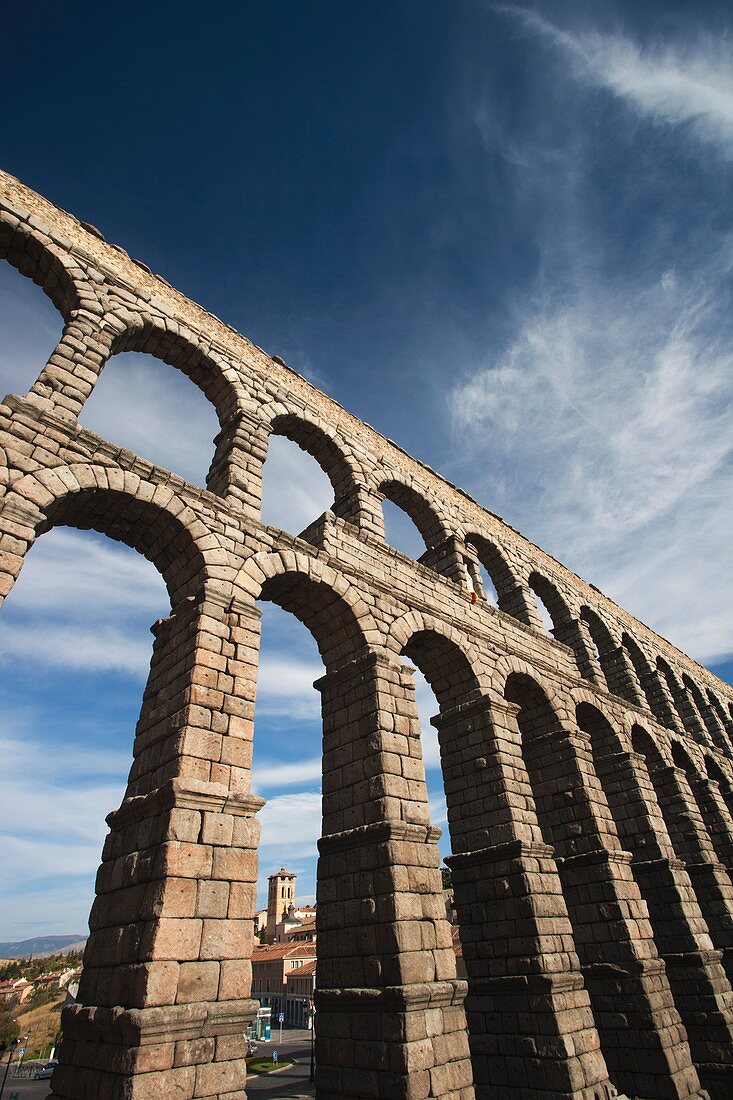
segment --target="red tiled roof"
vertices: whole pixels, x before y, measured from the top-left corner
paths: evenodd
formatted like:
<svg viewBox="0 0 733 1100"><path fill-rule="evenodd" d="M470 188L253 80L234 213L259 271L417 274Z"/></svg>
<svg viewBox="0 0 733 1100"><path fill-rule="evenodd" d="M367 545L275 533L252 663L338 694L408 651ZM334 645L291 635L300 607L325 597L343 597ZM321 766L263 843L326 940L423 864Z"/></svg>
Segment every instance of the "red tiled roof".
<svg viewBox="0 0 733 1100"><path fill-rule="evenodd" d="M317 966L317 960L314 959L310 962L303 964L303 966L292 969L286 976L286 980L290 980L290 978L298 978L298 977L311 975L315 973Z"/></svg>
<svg viewBox="0 0 733 1100"><path fill-rule="evenodd" d="M252 956L252 962L258 962L274 960L282 958L313 958L315 953L314 943L299 943L285 942L268 945L255 946Z"/></svg>

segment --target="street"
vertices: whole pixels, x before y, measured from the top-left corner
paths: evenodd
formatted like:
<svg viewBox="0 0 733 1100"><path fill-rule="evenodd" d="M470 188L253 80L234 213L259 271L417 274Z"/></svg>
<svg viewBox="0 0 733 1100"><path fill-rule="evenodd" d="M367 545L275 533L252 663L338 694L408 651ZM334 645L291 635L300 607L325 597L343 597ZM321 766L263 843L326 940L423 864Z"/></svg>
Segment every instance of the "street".
<svg viewBox="0 0 733 1100"><path fill-rule="evenodd" d="M254 1075L247 1080L247 1096L265 1100L297 1100L314 1096L313 1087L309 1085L311 1036L308 1030L283 1030L283 1042L280 1044L278 1028L273 1031L274 1040L268 1043L258 1042L257 1055L267 1058L276 1050L282 1059L292 1060L294 1064L286 1069L272 1074ZM17 1100L53 1100L49 1090L49 1082L14 1078L9 1075L1 1100L11 1100L17 1092Z"/></svg>
<svg viewBox="0 0 733 1100"><path fill-rule="evenodd" d="M279 1043L279 1033L277 1028L273 1028L273 1040L269 1043L259 1042L257 1054L270 1058L275 1048L282 1058L293 1060L293 1065L287 1069L276 1073L250 1077L247 1082L247 1095L262 1100L293 1100L300 1097L312 1097L314 1093L313 1087L309 1085L311 1034L308 1030L283 1030L283 1042Z"/></svg>

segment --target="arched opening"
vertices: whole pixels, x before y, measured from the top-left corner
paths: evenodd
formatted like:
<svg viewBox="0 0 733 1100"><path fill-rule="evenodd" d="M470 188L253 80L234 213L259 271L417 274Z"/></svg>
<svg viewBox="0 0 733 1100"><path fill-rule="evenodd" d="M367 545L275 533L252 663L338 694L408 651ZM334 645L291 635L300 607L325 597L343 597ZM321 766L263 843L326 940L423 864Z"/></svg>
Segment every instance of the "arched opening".
<svg viewBox="0 0 733 1100"><path fill-rule="evenodd" d="M22 395L29 389L43 369L62 335L63 321L57 307L49 296L41 292L31 279L24 276L7 262L0 262L0 398L12 393Z"/></svg>
<svg viewBox="0 0 733 1100"><path fill-rule="evenodd" d="M263 467L262 496L262 522L297 535L304 531L325 512L333 509L334 498L333 489L328 477L316 459L300 445L284 435L270 435L267 457Z"/></svg>
<svg viewBox="0 0 733 1100"><path fill-rule="evenodd" d="M667 1026L661 1016L657 1019L653 991L642 972L626 968L632 959L640 959L639 939L650 940L651 929L645 926L645 911L627 866L612 857L622 848L601 786L589 760L574 748L541 687L527 675L513 672L506 681L505 698L516 707L522 750L544 840L553 846L576 947L610 1075L616 1087L632 1096L643 1092L631 1051L640 1046L649 1051L649 1040L644 1031L655 1033ZM663 1057L654 1066L647 1060L644 1070L665 1079L671 1070ZM653 944L644 948L645 958L654 956ZM616 974L611 980L607 968L611 965ZM610 852L607 862L601 853ZM610 904L613 918L608 918Z"/></svg>
<svg viewBox="0 0 733 1100"><path fill-rule="evenodd" d="M132 760L133 735L151 659L150 623L169 613L170 603L160 573L137 552L93 531L59 525L38 539L0 613L0 689L3 698L2 775L0 779L0 830L3 835L3 857L0 884L0 940L17 940L44 934L73 934L86 939L96 875L106 829L104 816L119 805ZM27 1054L36 1054L32 1037Z"/></svg>
<svg viewBox="0 0 733 1100"><path fill-rule="evenodd" d="M601 783L622 844L644 868L655 852L664 849L669 840L653 788L646 774L641 774L628 754L622 739L609 721L596 707L584 702L577 706L576 715L579 728L589 736L595 769ZM658 903L662 895L655 888L655 877L646 873L638 876L635 869L635 876L654 918L661 919L665 913ZM637 741L641 731L636 733Z"/></svg>
<svg viewBox="0 0 733 1100"><path fill-rule="evenodd" d="M162 328L152 323L144 323L139 326L131 326L118 336L112 347L112 358L122 353L141 353L168 364L186 376L202 393L215 410L222 429L236 415L239 408L239 399L235 371L205 346L200 346L195 336Z"/></svg>
<svg viewBox="0 0 733 1100"><path fill-rule="evenodd" d="M173 371L169 362L142 351L124 351L110 358L80 414L79 421L81 426L196 485L205 486L214 453L214 439L220 429L216 409L206 398L206 389L190 384L197 376L179 369Z"/></svg>
<svg viewBox="0 0 733 1100"><path fill-rule="evenodd" d="M322 729L320 700L314 683L325 671L314 637L300 621L274 601L263 600L258 604L262 613L254 729L253 787L267 802L258 815L261 828L258 863L259 874L252 972L252 995L263 1011L255 1024L255 1036L262 1038L268 1016L275 1039L279 1013L283 1012L285 1028L312 1028L317 962L316 904L317 846L321 835L322 807Z"/></svg>
<svg viewBox="0 0 733 1100"><path fill-rule="evenodd" d="M506 829L506 802L497 796L500 783L488 760L491 726L490 710L471 663L459 645L438 631L426 628L413 633L401 651L418 671L415 676L418 720L430 800L431 823L442 827L441 812L446 807L448 830L441 839L441 851L450 868L445 877L444 905L458 977L468 979L467 1026L472 1049L474 1078L478 1089L492 1077L492 1066L503 1048L500 1026L474 1006L490 974L510 972L515 962L507 957L521 952L522 931L503 919L489 901L490 889L476 898L476 877L491 878L494 868L477 868L472 862L473 853L486 851ZM437 731L437 743L428 733L428 721ZM523 1030L532 1030L532 1022Z"/></svg>
<svg viewBox="0 0 733 1100"><path fill-rule="evenodd" d="M319 466L319 472L313 480L313 466L309 464L309 476L313 485L318 487L317 498L319 503L329 497L328 503L315 515L319 515L328 508L341 518L359 526L362 522L360 492L361 473L354 465L354 459L347 460L342 444L324 428L295 414L283 414L275 417L272 422L269 443L270 447L276 439L281 447L281 440L287 439L312 458ZM325 477L330 485L330 494L326 488Z"/></svg>
<svg viewBox="0 0 733 1100"><path fill-rule="evenodd" d="M495 544L483 536L470 532L465 539L467 547L472 553L468 565L477 595L482 596L508 614L513 614L513 600L516 594L517 583L505 559ZM475 562L478 569L478 577L472 572L471 567Z"/></svg>
<svg viewBox="0 0 733 1100"><path fill-rule="evenodd" d="M595 763L602 758L616 755L623 751L623 743L620 736L608 720L596 707L586 702L580 702L576 708L576 717L579 728L589 736Z"/></svg>
<svg viewBox="0 0 733 1100"><path fill-rule="evenodd" d="M546 842L554 847L557 855L566 860L587 850L597 850L599 843L598 828L590 812L591 800L579 768L575 752L544 691L528 674L512 673L507 679L504 692L506 700L515 705L523 758L527 769L541 829ZM585 829L577 825L585 820ZM594 789L600 786L594 781Z"/></svg>
<svg viewBox="0 0 733 1100"><path fill-rule="evenodd" d="M429 792L434 805L442 810L444 797L446 802L451 844L454 851L462 848L461 838L467 809L468 796L460 775L464 766L455 755L459 745L446 734L446 714L459 709L452 717L460 719L461 709L479 701L481 695L477 679L466 656L455 643L438 633L426 630L414 633L403 649L403 654L417 669L416 681L421 690L418 696L418 711L423 744L429 748L426 761L429 777ZM436 726L439 732L437 742L429 726ZM443 854L448 854L449 846L445 836ZM465 756L467 747L463 744L461 751Z"/></svg>
<svg viewBox="0 0 733 1100"><path fill-rule="evenodd" d="M730 1038L721 1003L714 988L701 998L699 991L710 987L709 965L704 954L711 942L685 876L666 862L673 851L667 828L646 768L640 766L623 749L621 740L607 719L593 706L581 702L576 711L579 727L589 735L596 771L601 781L623 847L631 853L633 875L648 910L658 951L665 961L669 960L667 974L675 1003L686 1029L692 1055L703 1085L715 1083L721 1046L729 1046ZM725 976L716 964L717 977L725 984ZM679 966L681 955L685 962Z"/></svg>
<svg viewBox="0 0 733 1100"><path fill-rule="evenodd" d="M369 651L361 623L347 601L335 589L303 572L271 574L262 586L259 599L272 602L304 623L316 641L326 673L317 683L321 696L323 781L322 786L322 834L319 844L316 903L317 963L316 1063L321 1074L353 1072L354 1065L381 1073L370 1035L356 1035L355 1044L332 1044L328 1040L344 1028L353 990L366 989L373 998L374 991L404 982L405 966L416 980L431 982L446 976L445 935L434 938L446 922L435 910L441 896L437 852L428 829L428 806L414 705L406 686L405 674L394 661ZM418 846L424 911L414 914L415 927L420 933L418 944L403 942L399 915L392 915L396 893L408 896L416 887L405 879L413 845ZM404 844L396 854L390 843L391 828Z"/></svg>
<svg viewBox="0 0 733 1100"><path fill-rule="evenodd" d="M723 771L715 760L710 756L706 755L705 760L705 764L708 776L720 785L721 790L731 791L732 789L730 780Z"/></svg>
<svg viewBox="0 0 733 1100"><path fill-rule="evenodd" d="M671 729L675 729L675 721L666 696L662 689L659 677L659 672L652 667L639 646L629 634L622 634L622 644L628 654L650 709L655 718L663 725Z"/></svg>
<svg viewBox="0 0 733 1100"><path fill-rule="evenodd" d="M618 650L608 628L599 615L587 606L582 606L579 617L586 623L595 651L595 656L610 692L637 705L638 701L628 670L623 661L623 649Z"/></svg>
<svg viewBox="0 0 733 1100"><path fill-rule="evenodd" d="M696 769L688 753L676 740L671 740L671 748L673 761L676 766L682 769L689 778L698 778Z"/></svg>
<svg viewBox="0 0 733 1100"><path fill-rule="evenodd" d="M729 814L733 817L733 784L730 779L711 756L706 755L705 760L706 771L709 779L717 783Z"/></svg>
<svg viewBox="0 0 733 1100"><path fill-rule="evenodd" d="M382 504L385 526L385 537L388 544L418 561L428 551L439 545L445 537L442 525L437 515L421 494L411 487L402 483L391 480L380 484L379 493L383 499Z"/></svg>
<svg viewBox="0 0 733 1100"><path fill-rule="evenodd" d="M719 697L712 691L708 688L707 693L708 699L720 723L725 735L723 740L722 747L724 752L729 753L733 750L733 743L731 740L731 735L733 727L733 723L727 713Z"/></svg>
<svg viewBox="0 0 733 1100"><path fill-rule="evenodd" d="M635 752L643 756L650 770L657 773L668 765L650 733L636 723L632 728L632 746Z"/></svg>
<svg viewBox="0 0 733 1100"><path fill-rule="evenodd" d="M566 604L555 586L539 573L533 572L528 579L529 586L534 596L537 609L543 624L548 634L554 637L554 632L570 620L570 614Z"/></svg>
<svg viewBox="0 0 733 1100"><path fill-rule="evenodd" d="M683 729L698 741L707 741L707 736L702 721L695 711L691 699L670 666L660 655L657 659L657 669L664 678L669 692L673 700L678 717Z"/></svg>
<svg viewBox="0 0 733 1100"><path fill-rule="evenodd" d="M580 613L581 620L586 623L593 647L593 653L597 666L601 671L606 681L606 685L610 691L609 673L613 681L613 675L608 660L607 653L611 643L610 637L601 620L588 607L582 607Z"/></svg>
<svg viewBox="0 0 733 1100"><path fill-rule="evenodd" d="M688 674L683 674L683 685L687 691L690 700L702 727L703 735L719 748L726 749L725 731L722 725L718 723L717 716L712 706L699 687Z"/></svg>
<svg viewBox="0 0 733 1100"><path fill-rule="evenodd" d="M205 565L194 534L179 517L129 493L95 489L58 496L39 525L39 537L26 555L26 565L3 607L4 700L13 699L26 721L24 760L30 765L36 756L36 771L21 788L28 809L37 795L49 798L31 823L24 812L24 855L30 859L29 836L37 836L40 855L35 866L47 875L47 883L28 904L29 910L40 900L60 921L65 909L72 919L91 897L94 870L98 864L105 812L114 809L129 771L126 794L146 795L161 784L161 774L180 753L175 734L151 739L151 730L160 722L166 735L172 708L180 712L181 701L172 686L187 656L175 631L176 613L160 620L167 607L189 607L186 597L202 589ZM112 881L110 839L106 841L96 882L96 898L89 917L91 932L79 993L80 1004L138 1006L142 993L129 984L128 957L114 952L115 968L104 971L103 939L133 940L138 917L118 907L113 893L132 883L138 863L125 861L120 881ZM83 535L70 528L90 529L122 543L148 558L164 578L170 599L139 557L92 535ZM171 648L158 630L151 663L149 618L159 618L163 635L173 633ZM44 748L36 729L41 720L46 728L45 766L37 767ZM137 833L123 842L137 847ZM28 865L19 882L29 882ZM141 709L140 688L147 681ZM133 739L136 711L140 716Z"/></svg>
<svg viewBox="0 0 733 1100"><path fill-rule="evenodd" d="M724 866L733 869L733 831L731 827L730 814L721 791L716 791L699 771L686 749L674 739L671 744L673 763L684 773L689 791L717 857Z"/></svg>
<svg viewBox="0 0 733 1100"><path fill-rule="evenodd" d="M467 580L469 592L473 592L479 600L483 600L497 608L499 604L499 596L493 579L481 560L471 554L464 559L467 572Z"/></svg>
<svg viewBox="0 0 733 1100"><path fill-rule="evenodd" d="M670 768L649 733L637 724L632 730L632 743L635 751L643 757L677 858L684 862L714 945L723 951L723 965L729 980L733 980L733 968L730 902L730 878L718 865L715 853L685 771ZM684 762L678 751L677 759Z"/></svg>
<svg viewBox="0 0 733 1100"><path fill-rule="evenodd" d="M62 316L67 322L73 311L80 306L79 294L72 277L55 251L37 239L23 226L14 226L0 218L0 259L4 259L24 277L31 279L36 285L40 286Z"/></svg>

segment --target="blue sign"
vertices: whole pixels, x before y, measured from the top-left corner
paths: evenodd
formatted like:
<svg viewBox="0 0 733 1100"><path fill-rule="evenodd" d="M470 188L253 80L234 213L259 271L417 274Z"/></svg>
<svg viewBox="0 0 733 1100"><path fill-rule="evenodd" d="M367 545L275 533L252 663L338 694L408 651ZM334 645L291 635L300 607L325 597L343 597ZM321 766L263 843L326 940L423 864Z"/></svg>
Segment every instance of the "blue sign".
<svg viewBox="0 0 733 1100"><path fill-rule="evenodd" d="M285 1017L284 1012L280 1012L278 1015L278 1022L282 1024L284 1021Z"/></svg>
<svg viewBox="0 0 733 1100"><path fill-rule="evenodd" d="M277 1064L279 1059L278 1052L279 1051L275 1050L274 1049L272 1059L273 1063Z"/></svg>

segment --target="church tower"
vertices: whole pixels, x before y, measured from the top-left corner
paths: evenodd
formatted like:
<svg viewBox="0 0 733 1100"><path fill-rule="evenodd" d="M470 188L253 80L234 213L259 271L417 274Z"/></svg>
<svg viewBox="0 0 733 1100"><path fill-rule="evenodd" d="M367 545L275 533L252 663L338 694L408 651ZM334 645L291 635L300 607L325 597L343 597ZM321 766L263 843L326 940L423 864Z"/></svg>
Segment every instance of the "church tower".
<svg viewBox="0 0 733 1100"><path fill-rule="evenodd" d="M296 875L282 868L277 872L269 877L267 916L266 943L274 943L277 924L282 920L289 907L294 904Z"/></svg>

